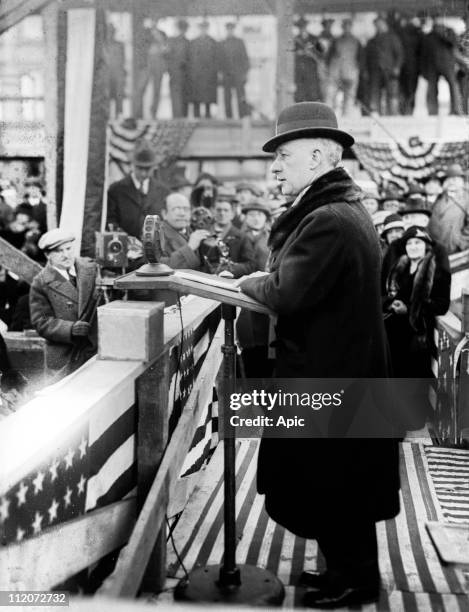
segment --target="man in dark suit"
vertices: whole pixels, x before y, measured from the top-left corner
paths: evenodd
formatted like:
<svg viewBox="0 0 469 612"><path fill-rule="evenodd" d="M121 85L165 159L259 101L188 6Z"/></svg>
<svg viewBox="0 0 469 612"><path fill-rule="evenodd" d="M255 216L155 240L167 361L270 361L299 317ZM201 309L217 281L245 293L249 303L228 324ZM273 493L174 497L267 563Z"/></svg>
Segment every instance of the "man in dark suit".
<svg viewBox="0 0 469 612"><path fill-rule="evenodd" d="M173 193L168 195L165 201L165 206L162 211L163 222L162 226L165 243L164 249L165 253L164 257L160 258L160 262L168 265L174 269L189 269L200 270L202 266L201 260L199 252L199 247L202 241L210 235L207 230L199 229L191 231L190 227L191 209L189 201L183 194Z"/></svg>
<svg viewBox="0 0 469 612"><path fill-rule="evenodd" d="M190 42L186 37L186 33L188 28L187 20L181 19L177 23L177 27L179 31L178 35L169 39L168 69L170 80L170 89L173 118L186 117L188 113L189 87L189 76Z"/></svg>
<svg viewBox="0 0 469 612"><path fill-rule="evenodd" d="M218 74L220 63L220 51L218 42L209 35L209 22L205 20L199 23L200 35L191 41L190 50L189 72L190 80L190 100L194 106L194 116L200 118L203 106L205 118L211 118L211 104L217 104L217 86Z"/></svg>
<svg viewBox="0 0 469 612"><path fill-rule="evenodd" d="M135 150L132 159L132 170L129 175L111 185L108 191L108 201L107 224L120 228L131 236L140 239L144 220L147 215L159 214L163 206L164 199L170 191L165 185L154 178L153 173L156 163L156 157L152 148L146 144Z"/></svg>
<svg viewBox="0 0 469 612"><path fill-rule="evenodd" d="M346 385L340 412L330 411L337 419L329 436L262 438L258 461L258 491L265 494L265 506L270 517L298 536L316 539L327 563L327 573L302 575L303 582L312 589L306 593L304 603L308 606L324 609L375 601L379 599L380 581L375 522L394 517L399 511L398 442L391 437L347 437L348 427L369 396L369 379L386 378L388 371L385 334L381 313L380 282L381 259L378 238L369 215L361 203L361 191L340 164L343 150L355 142L350 135L338 129L336 116L330 107L318 102L302 102L280 112L275 135L262 149L275 155L271 169L280 185L283 195L295 200L271 228L269 273L256 273L240 282L243 293L267 305L276 313L275 376L279 379L353 379L354 385ZM386 400L381 396L368 403L369 426L374 426ZM344 428L337 438L338 425Z"/></svg>
<svg viewBox="0 0 469 612"><path fill-rule="evenodd" d="M73 235L61 229L53 229L42 236L38 245L44 252L48 261L46 266L33 280L30 291L30 303L31 321L38 334L48 340L47 365L55 374L65 375L76 369L94 354L97 348L97 334L96 311L97 303L96 282L97 265L87 258L75 258L73 252Z"/></svg>
<svg viewBox="0 0 469 612"><path fill-rule="evenodd" d="M238 113L239 117L243 117L249 114L248 106L246 101L245 86L250 65L245 43L242 39L234 35L235 28L235 24L230 22L226 24L226 30L227 34L226 39L220 43L221 49L221 69L223 81L226 118L233 118L232 103L232 91L235 89L238 108Z"/></svg>
<svg viewBox="0 0 469 612"><path fill-rule="evenodd" d="M404 51L400 39L389 26L387 20L379 16L374 22L377 30L376 35L368 41L365 51L367 69L369 78L370 96L370 109L374 112L385 115L397 115L399 110L399 78L404 56ZM385 107L383 110L381 102L383 89L385 93Z"/></svg>

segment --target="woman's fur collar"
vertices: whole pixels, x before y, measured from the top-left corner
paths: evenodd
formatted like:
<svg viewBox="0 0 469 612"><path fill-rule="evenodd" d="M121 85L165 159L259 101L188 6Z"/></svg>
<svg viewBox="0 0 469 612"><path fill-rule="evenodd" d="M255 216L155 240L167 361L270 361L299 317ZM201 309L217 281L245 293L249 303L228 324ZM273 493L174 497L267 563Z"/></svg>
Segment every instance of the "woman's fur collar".
<svg viewBox="0 0 469 612"><path fill-rule="evenodd" d="M294 206L290 206L274 223L272 227L269 241L269 245L273 250L278 249L282 246L286 239L299 224L303 218L318 208L325 205L338 202L345 202L347 203L360 200L361 194L361 190L353 181L344 169L340 167L332 170L321 176L315 181L311 185L298 203Z"/></svg>
<svg viewBox="0 0 469 612"><path fill-rule="evenodd" d="M409 321L414 330L418 332L424 331L424 327L423 314L422 310L425 303L430 297L433 286L435 271L435 258L433 252L429 251L419 263L414 276L413 285L409 307ZM410 258L406 255L402 255L397 262L390 274L390 278L388 286L390 292L396 294L399 289L400 281L403 275L410 272Z"/></svg>

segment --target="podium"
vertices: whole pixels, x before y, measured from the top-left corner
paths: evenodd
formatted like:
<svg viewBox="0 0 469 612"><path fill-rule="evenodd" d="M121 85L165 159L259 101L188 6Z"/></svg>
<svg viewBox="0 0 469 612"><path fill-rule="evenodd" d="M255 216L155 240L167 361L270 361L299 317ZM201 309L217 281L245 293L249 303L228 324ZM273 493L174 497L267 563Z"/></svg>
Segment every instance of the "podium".
<svg viewBox="0 0 469 612"><path fill-rule="evenodd" d="M235 388L236 368L236 349L234 341L234 323L236 316L236 306L264 314L273 314L267 307L237 290L234 282L209 275L189 271L179 271L167 276L140 276L135 271L115 280L115 287L121 289L163 289L215 300L221 303L224 328L222 391L219 400L224 426L224 553L222 564L198 568L189 573L188 577L181 580L175 590L175 598L182 601L193 602L222 602L236 605L276 606L281 605L284 597L284 587L280 580L269 571L255 566L236 564L236 514L235 437L232 431L227 435L228 412L229 406L228 398ZM208 282L218 282L220 286L213 286Z"/></svg>

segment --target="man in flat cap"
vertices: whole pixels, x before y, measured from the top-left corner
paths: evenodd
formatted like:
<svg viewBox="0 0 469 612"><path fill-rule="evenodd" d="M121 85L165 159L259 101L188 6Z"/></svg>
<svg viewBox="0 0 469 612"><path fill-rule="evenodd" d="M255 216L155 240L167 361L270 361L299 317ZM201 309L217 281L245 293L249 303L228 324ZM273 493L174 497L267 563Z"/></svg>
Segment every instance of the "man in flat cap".
<svg viewBox="0 0 469 612"><path fill-rule="evenodd" d="M43 251L47 259L47 265L33 280L30 291L30 305L31 321L38 334L48 340L47 366L56 375L66 375L79 367L96 352L97 340L96 307L97 308L96 282L97 265L88 258L75 258L73 251L74 234L58 228L45 233L40 239L38 245Z"/></svg>
<svg viewBox="0 0 469 612"><path fill-rule="evenodd" d="M243 292L266 305L276 314L275 377L281 379L353 379L351 398L347 386L337 419L353 417L355 404L362 406L368 391L366 379L387 377L388 369L385 335L381 312L380 285L381 256L378 238L369 215L361 203L361 191L340 164L343 150L354 143L353 137L338 128L336 116L330 107L319 102L303 102L288 107L279 114L275 136L264 145L263 150L275 154L271 168L285 196L295 201L272 225L269 243L271 250L268 273L250 275L239 284ZM390 437L351 438L341 432L341 440L335 427L329 437L291 438L269 438L264 429L258 460L258 491L265 494L265 506L270 517L298 536L316 539L326 561L327 569L323 574L302 573L302 582L309 587L304 602L307 606L325 609L379 600L380 583L375 522L395 517L399 510L398 441ZM371 401L371 416L380 411L379 401Z"/></svg>

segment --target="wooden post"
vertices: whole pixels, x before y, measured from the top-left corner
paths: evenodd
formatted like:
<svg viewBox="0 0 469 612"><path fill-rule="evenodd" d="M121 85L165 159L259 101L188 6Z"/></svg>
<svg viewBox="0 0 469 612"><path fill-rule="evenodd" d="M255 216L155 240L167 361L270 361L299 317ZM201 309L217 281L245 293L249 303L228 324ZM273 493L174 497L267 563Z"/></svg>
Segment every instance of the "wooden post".
<svg viewBox="0 0 469 612"><path fill-rule="evenodd" d="M462 296L462 329L463 333L467 336L469 335L469 289L463 289Z"/></svg>
<svg viewBox="0 0 469 612"><path fill-rule="evenodd" d="M57 177L58 110L58 40L59 22L58 18L59 8L55 2L46 7L42 12L45 43L45 65L48 69L44 71L45 86L44 90L45 118L45 177L47 200L47 226L49 230L57 227L56 187Z"/></svg>
<svg viewBox="0 0 469 612"><path fill-rule="evenodd" d="M276 0L277 30L277 87L276 96L277 112L289 105L293 103L295 86L294 81L294 45L293 28L294 0Z"/></svg>
<svg viewBox="0 0 469 612"><path fill-rule="evenodd" d="M142 45L143 27L144 16L141 8L138 3L134 3L132 13L132 72L131 76L132 88L131 111L133 117L137 119L143 117L143 93L140 86L142 67L146 60L144 56L144 46Z"/></svg>
<svg viewBox="0 0 469 612"><path fill-rule="evenodd" d="M141 509L154 479L168 442L168 424L169 420L168 409L169 379L169 354L166 349L151 368L145 371L138 381L137 386L138 417L137 452L138 478L138 508ZM150 557L141 587L145 591L157 592L163 589L166 578L166 524L163 522L157 541Z"/></svg>

